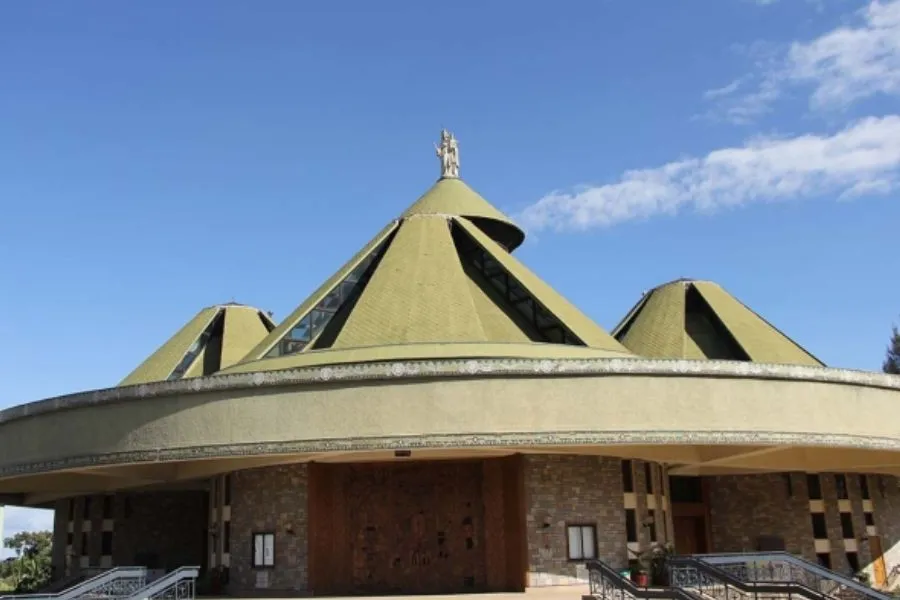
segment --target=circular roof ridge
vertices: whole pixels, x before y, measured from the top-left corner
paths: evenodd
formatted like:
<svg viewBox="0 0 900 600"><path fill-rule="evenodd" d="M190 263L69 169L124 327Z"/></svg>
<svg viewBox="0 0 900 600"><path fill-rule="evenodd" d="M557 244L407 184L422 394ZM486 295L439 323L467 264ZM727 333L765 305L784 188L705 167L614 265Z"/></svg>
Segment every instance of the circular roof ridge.
<svg viewBox="0 0 900 600"><path fill-rule="evenodd" d="M273 371L304 367L317 367L357 365L388 360L407 360L420 361L451 359L461 360L494 358L519 359L543 359L632 358L636 357L627 351L619 352L594 347L532 342L474 342L422 342L372 345L348 348L329 348L275 357L263 358L235 364L220 371L214 375L224 375L236 373Z"/></svg>

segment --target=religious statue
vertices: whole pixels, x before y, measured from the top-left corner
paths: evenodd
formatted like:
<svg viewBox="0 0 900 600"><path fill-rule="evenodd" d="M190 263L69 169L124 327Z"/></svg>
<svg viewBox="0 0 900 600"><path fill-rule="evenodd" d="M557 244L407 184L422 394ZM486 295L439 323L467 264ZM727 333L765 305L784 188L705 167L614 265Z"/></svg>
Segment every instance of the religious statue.
<svg viewBox="0 0 900 600"><path fill-rule="evenodd" d="M441 162L441 178L458 178L460 165L458 144L455 137L444 128L441 133L441 140L440 145L435 145L436 153Z"/></svg>

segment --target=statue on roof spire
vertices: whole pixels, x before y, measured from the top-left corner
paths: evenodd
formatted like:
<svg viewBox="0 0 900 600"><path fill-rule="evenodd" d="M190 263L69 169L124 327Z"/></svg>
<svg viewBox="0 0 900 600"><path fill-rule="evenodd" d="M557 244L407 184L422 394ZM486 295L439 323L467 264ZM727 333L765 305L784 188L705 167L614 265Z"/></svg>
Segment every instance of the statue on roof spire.
<svg viewBox="0 0 900 600"><path fill-rule="evenodd" d="M436 153L441 162L441 178L458 178L460 165L458 144L456 138L449 132L442 128L440 145L435 145Z"/></svg>

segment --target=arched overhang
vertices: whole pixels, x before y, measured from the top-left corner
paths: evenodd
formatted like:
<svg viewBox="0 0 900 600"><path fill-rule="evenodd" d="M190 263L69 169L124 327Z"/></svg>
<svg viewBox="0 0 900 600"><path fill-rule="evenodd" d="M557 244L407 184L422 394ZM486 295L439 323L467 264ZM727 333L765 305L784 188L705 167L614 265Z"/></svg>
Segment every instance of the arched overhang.
<svg viewBox="0 0 900 600"><path fill-rule="evenodd" d="M238 469L293 462L391 460L396 450L410 450L412 455L397 460L501 455L519 452L560 452L641 458L669 464L673 472L687 474L752 473L778 471L839 471L900 475L900 432L891 416L900 401L900 377L823 368L706 361L607 359L585 360L490 359L376 363L215 376L87 392L20 406L0 413L0 494L16 494L28 505L68 495L156 485L205 477Z"/></svg>

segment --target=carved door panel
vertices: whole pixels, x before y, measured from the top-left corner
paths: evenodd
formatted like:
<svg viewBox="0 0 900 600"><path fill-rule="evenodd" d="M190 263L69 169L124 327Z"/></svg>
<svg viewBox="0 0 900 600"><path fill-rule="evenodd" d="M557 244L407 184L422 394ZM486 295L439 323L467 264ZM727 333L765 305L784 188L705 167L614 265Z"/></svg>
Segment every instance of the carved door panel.
<svg viewBox="0 0 900 600"><path fill-rule="evenodd" d="M477 463L423 462L401 464L355 465L348 468L344 484L348 507L347 519L351 536L352 578L354 590L363 593L429 593L479 590L484 587L486 579L482 534L483 530L483 504L481 494L481 466Z"/></svg>

